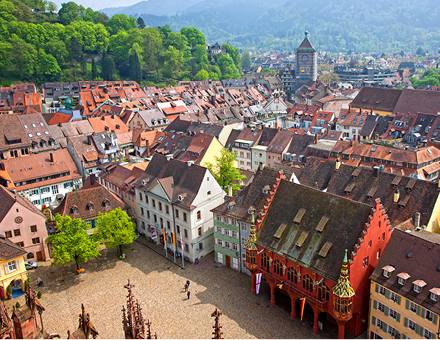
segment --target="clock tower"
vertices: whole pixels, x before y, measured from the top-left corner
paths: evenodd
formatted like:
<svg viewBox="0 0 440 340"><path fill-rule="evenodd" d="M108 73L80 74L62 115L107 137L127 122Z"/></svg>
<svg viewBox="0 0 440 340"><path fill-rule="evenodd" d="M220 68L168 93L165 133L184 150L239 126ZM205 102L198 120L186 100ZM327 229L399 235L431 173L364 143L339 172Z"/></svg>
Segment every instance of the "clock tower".
<svg viewBox="0 0 440 340"><path fill-rule="evenodd" d="M313 47L308 38L308 33L309 32L305 31L305 37L303 41L296 51L296 77L298 81L307 81L311 80L316 81L317 77L317 50Z"/></svg>

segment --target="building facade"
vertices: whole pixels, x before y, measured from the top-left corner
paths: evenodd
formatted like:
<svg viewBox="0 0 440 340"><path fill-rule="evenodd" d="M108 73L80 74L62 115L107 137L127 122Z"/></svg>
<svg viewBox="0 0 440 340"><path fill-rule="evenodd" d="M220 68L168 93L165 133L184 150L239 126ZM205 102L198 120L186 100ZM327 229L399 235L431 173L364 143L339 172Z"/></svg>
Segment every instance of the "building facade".
<svg viewBox="0 0 440 340"><path fill-rule="evenodd" d="M308 80L316 81L318 68L317 65L317 51L310 42L308 38L308 33L306 30L304 39L301 44L297 49L295 53L296 57L296 76L297 80L304 81L310 81Z"/></svg>

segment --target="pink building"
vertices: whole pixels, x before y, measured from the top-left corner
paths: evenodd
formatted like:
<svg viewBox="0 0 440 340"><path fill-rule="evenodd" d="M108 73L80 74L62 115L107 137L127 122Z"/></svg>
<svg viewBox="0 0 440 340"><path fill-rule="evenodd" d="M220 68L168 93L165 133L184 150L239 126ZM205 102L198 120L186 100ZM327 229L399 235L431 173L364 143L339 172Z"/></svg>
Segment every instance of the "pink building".
<svg viewBox="0 0 440 340"><path fill-rule="evenodd" d="M49 260L48 246L44 243L48 235L46 224L46 216L42 213L29 201L21 196L10 191L2 186L0 186L0 200L2 203L0 206L0 233L5 235L10 241L20 246L29 254L25 255L26 259L42 261Z"/></svg>

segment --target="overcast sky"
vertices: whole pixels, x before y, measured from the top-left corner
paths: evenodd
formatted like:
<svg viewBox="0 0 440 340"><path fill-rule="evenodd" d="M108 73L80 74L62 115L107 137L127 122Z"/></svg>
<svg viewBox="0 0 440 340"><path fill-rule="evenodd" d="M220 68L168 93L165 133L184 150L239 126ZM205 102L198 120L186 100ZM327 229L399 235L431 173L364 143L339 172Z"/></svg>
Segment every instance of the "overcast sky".
<svg viewBox="0 0 440 340"><path fill-rule="evenodd" d="M114 7L123 7L132 5L137 3L141 1L142 0L122 0L124 1L116 0L104 0L106 1L98 0L72 0L78 5L83 5L85 8L90 7L95 10L99 10L103 8ZM70 1L71 0L52 0L58 7L58 9L60 9L62 3L66 3Z"/></svg>

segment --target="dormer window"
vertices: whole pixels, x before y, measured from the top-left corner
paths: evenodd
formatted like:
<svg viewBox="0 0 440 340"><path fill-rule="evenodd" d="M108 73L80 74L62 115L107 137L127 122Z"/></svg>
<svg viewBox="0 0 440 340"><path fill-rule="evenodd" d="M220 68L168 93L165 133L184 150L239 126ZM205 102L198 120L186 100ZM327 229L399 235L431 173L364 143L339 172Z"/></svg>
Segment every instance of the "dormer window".
<svg viewBox="0 0 440 340"><path fill-rule="evenodd" d="M387 265L389 266L386 266L382 268L383 272L382 273L384 277L388 278L390 277L392 273L395 269L393 266Z"/></svg>
<svg viewBox="0 0 440 340"><path fill-rule="evenodd" d="M94 209L94 205L92 203L88 203L88 207L87 205L89 211L93 211Z"/></svg>
<svg viewBox="0 0 440 340"><path fill-rule="evenodd" d="M104 199L103 205L104 203L104 207L109 207L110 205L110 203L108 199L106 199L105 201Z"/></svg>
<svg viewBox="0 0 440 340"><path fill-rule="evenodd" d="M440 288L432 288L430 291L430 298L431 300L436 302L439 301L440 293Z"/></svg>
<svg viewBox="0 0 440 340"><path fill-rule="evenodd" d="M74 214L78 214L78 207L77 206L73 206L72 209L72 213Z"/></svg>
<svg viewBox="0 0 440 340"><path fill-rule="evenodd" d="M413 282L413 291L417 293L420 293L422 290L425 285L426 287L426 282L422 280L417 280Z"/></svg>
<svg viewBox="0 0 440 340"><path fill-rule="evenodd" d="M398 283L403 286L410 277L410 275L406 273L401 273L397 275L398 277Z"/></svg>

